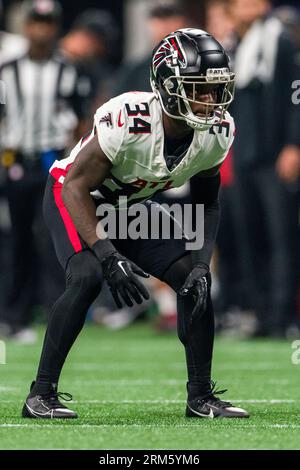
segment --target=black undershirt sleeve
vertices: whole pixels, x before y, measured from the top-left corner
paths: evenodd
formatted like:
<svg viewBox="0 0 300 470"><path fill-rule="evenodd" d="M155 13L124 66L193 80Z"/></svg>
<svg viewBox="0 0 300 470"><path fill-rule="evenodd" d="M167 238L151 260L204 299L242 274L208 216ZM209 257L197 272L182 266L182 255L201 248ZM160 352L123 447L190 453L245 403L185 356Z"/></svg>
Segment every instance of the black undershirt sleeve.
<svg viewBox="0 0 300 470"><path fill-rule="evenodd" d="M220 212L219 194L220 182L220 175L218 172L217 175L210 177L203 177L194 176L190 181L192 204L204 204L204 243L202 249L192 251L192 255L193 265L200 264L210 265L219 224Z"/></svg>

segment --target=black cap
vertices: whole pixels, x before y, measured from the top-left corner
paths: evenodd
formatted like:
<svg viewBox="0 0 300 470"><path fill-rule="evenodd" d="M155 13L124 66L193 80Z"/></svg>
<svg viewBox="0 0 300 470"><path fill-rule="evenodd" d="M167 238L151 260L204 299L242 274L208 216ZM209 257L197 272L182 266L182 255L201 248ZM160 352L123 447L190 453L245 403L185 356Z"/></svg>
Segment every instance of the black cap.
<svg viewBox="0 0 300 470"><path fill-rule="evenodd" d="M26 14L25 15L27 20L48 21L57 22L59 23L62 19L62 8L59 2L52 0L36 0L27 2L25 6L26 10Z"/></svg>
<svg viewBox="0 0 300 470"><path fill-rule="evenodd" d="M185 15L184 10L180 3L176 1L161 1L157 3L156 3L150 8L149 15L150 18L158 18L163 19L172 17L177 16L183 16Z"/></svg>
<svg viewBox="0 0 300 470"><path fill-rule="evenodd" d="M109 11L101 9L87 9L77 17L73 25L73 29L78 29L88 31L92 33L110 41L113 41L117 39L119 34L118 27L115 20L113 16Z"/></svg>

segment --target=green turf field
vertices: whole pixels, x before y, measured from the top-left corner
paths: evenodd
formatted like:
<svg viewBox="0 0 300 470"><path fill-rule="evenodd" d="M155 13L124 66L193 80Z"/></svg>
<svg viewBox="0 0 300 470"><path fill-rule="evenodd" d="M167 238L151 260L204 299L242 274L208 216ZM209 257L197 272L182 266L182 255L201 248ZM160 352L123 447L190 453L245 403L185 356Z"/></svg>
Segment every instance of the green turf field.
<svg viewBox="0 0 300 470"><path fill-rule="evenodd" d="M188 419L184 417L186 375L183 349L175 334L159 335L148 325L138 324L125 330L114 332L98 327L87 326L81 335L70 356L62 377L60 391L73 393L74 402L71 406L81 415L77 421L48 421L24 420L20 418L22 400L34 375L41 344L34 346L21 346L7 342L7 365L0 365L0 449L300 449L300 403L299 390L300 366L291 364L292 344L287 341L239 341L231 339L217 339L214 360L214 377L222 388L231 389L223 397L241 405L251 412L250 420L222 420Z"/></svg>

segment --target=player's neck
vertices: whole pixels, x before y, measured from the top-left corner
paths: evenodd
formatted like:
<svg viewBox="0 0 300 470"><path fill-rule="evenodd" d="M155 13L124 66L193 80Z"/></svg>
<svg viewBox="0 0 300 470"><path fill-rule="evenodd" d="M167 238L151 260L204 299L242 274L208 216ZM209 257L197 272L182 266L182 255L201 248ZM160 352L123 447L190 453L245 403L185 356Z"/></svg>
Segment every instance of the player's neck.
<svg viewBox="0 0 300 470"><path fill-rule="evenodd" d="M168 116L164 113L163 114L163 121L164 131L168 138L171 139L175 139L177 140L186 137L193 132L193 129L187 125L184 121L180 120L173 119Z"/></svg>

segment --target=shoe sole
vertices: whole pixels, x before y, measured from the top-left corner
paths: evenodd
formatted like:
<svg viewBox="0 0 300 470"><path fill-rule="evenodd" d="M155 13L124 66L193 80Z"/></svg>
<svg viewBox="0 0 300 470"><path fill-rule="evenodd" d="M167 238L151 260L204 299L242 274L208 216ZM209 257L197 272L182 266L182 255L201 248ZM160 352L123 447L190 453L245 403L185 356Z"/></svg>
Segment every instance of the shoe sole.
<svg viewBox="0 0 300 470"><path fill-rule="evenodd" d="M23 404L22 413L22 418L37 419L77 419L78 417L77 415L69 416L65 415L67 416L54 417L49 415L39 416L33 415L28 409L25 402L24 406Z"/></svg>

